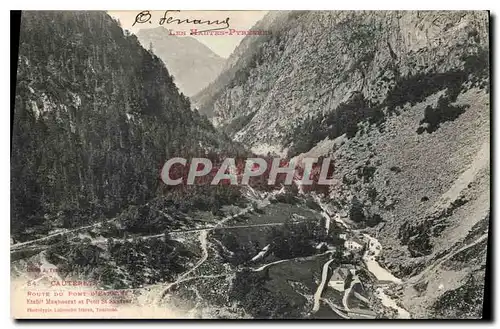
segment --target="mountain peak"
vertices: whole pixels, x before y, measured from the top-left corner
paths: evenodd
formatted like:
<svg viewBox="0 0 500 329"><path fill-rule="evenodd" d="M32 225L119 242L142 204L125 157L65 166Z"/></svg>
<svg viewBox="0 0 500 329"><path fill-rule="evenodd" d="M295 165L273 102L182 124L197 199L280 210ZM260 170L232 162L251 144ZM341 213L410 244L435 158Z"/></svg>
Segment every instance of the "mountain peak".
<svg viewBox="0 0 500 329"><path fill-rule="evenodd" d="M137 34L138 39L145 48L153 47L153 51L165 64L173 76L178 87L185 95L192 96L202 89L216 78L222 69L225 60L200 41L188 35L184 36L177 36L161 25L160 27L149 29L141 29Z"/></svg>

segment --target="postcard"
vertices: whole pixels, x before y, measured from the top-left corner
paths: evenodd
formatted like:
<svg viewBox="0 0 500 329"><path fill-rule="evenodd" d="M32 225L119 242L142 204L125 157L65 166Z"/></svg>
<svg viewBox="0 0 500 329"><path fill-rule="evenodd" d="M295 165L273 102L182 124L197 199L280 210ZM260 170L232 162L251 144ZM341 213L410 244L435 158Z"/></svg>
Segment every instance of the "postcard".
<svg viewBox="0 0 500 329"><path fill-rule="evenodd" d="M480 319L487 313L490 271L486 262L490 216L490 20L489 11L137 11L24 11L11 13L13 67L11 155L11 315L18 319Z"/></svg>

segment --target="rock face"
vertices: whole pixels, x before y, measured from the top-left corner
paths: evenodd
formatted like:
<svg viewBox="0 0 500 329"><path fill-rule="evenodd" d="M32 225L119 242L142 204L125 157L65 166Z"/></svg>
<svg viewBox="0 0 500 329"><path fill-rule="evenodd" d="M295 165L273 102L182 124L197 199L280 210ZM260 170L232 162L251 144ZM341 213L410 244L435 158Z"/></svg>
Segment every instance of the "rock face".
<svg viewBox="0 0 500 329"><path fill-rule="evenodd" d="M179 37L174 35L170 35L168 29L161 27L151 29L143 29L138 32L137 36L144 48L148 49L152 46L154 53L161 58L174 78L176 84L181 92L188 96L192 96L205 87L217 77L223 67L225 60L216 54L206 46L192 37Z"/></svg>
<svg viewBox="0 0 500 329"><path fill-rule="evenodd" d="M236 139L250 146L256 146L264 143L287 147L292 145L289 134L295 127L303 126L308 117L334 112L355 95L359 95L372 105L384 103L398 84L400 80L420 74L437 74L464 69L464 56L473 55L488 45L488 19L485 12L293 12L264 18L266 28L272 31L271 35L246 37L240 47L253 51L241 51L238 47L228 60L231 64L214 83L215 87L208 88L193 99L203 113L213 116L215 122L227 127Z"/></svg>
<svg viewBox="0 0 500 329"><path fill-rule="evenodd" d="M211 83L205 88L191 98L194 104L201 112L210 117L214 116L214 102L216 102L219 96L223 95L226 88L233 86L238 82L237 77L243 72L255 67L254 60L254 56L261 51L259 45L267 40L267 36L252 35L244 38L226 61L220 75ZM271 11L253 26L250 30L263 31L274 31L279 22L288 20L290 12L282 11Z"/></svg>
<svg viewBox="0 0 500 329"><path fill-rule="evenodd" d="M335 177L339 183L331 188L330 203L340 213L349 213L353 200L362 205L363 213L357 225L378 237L384 248L382 262L404 282L397 289L403 292L401 303L415 318L481 318L490 205L489 143L490 135L488 12L291 12L266 20L272 35L246 38L227 63L231 63L214 83L195 97L198 107L237 140L256 150L286 152L291 156L332 156L336 164Z"/></svg>
<svg viewBox="0 0 500 329"><path fill-rule="evenodd" d="M490 205L489 141L490 135L489 124L490 108L488 91L474 88L461 93L457 98L455 105L467 107L465 111L457 120L442 123L439 129L431 133L425 132L418 134L417 130L428 105L434 107L439 98L439 94L430 96L420 103L405 106L399 115L391 116L377 128L365 125L349 140L344 136L333 141L326 140L305 154L313 156L328 155L333 157L336 165L335 177L339 183L333 187L330 194L331 204L340 212L346 212L353 208L353 199L362 204L364 216L358 223L359 227L364 227L383 244L382 261L395 276L402 279L403 296L401 300L406 309L416 318L462 318L481 317L484 286L487 239Z"/></svg>

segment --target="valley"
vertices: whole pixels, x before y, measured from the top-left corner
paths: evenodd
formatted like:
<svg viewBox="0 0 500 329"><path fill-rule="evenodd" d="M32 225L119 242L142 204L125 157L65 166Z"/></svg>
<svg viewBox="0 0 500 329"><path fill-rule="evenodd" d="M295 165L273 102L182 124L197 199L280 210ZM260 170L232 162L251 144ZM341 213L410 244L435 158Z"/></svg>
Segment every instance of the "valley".
<svg viewBox="0 0 500 329"><path fill-rule="evenodd" d="M159 305L174 305L188 314L203 314L209 310L217 310L222 314L232 315L251 312L252 316L272 314L268 304L256 305L247 295L252 295L259 299L263 293L267 302L277 304L276 314L287 314L291 317L375 318L377 314L371 310L367 299L375 297L361 286L372 286L385 279L376 277L380 271L391 274L378 265L377 270L371 269L367 255L381 245L372 243L363 256L346 250L341 239L328 247L326 251L318 249L318 245L348 232L341 226L330 220L331 225L325 228L325 218L319 211L321 205L316 204L315 209L310 208L298 196L294 205L279 202L275 199L286 192L282 190L264 195L248 189L247 197L256 204L220 219L214 219L209 227L169 232L169 236L178 241L193 252L193 256L187 263L184 272L180 272L171 283L160 278L158 283L126 287L136 291L136 304L145 299L148 303ZM351 281L343 293L331 288L329 284L333 271L348 264L361 271L372 272L376 279L366 278L364 282L359 280L357 275L351 276ZM62 264L71 265L71 261L54 246L47 245L45 250L31 258L34 262L31 266L61 268ZM294 230L295 225L305 231L305 240L298 242L275 238L284 230ZM88 243L105 250L118 241L104 238L99 230L94 230ZM88 226L58 233L66 238L66 243L77 244L71 240L83 232L90 233ZM12 246L12 252L22 252L34 246L41 247L40 240L26 242L21 246ZM144 241L150 239L163 240L164 234L150 236L135 236L127 241ZM31 279L41 285L46 280L53 280L53 275L39 274L38 278ZM13 263L13 270L21 274L26 260L24 259ZM268 250L260 259L253 257L261 250ZM293 233L293 239L304 238L298 231ZM257 286L249 285L248 280L256 280ZM50 259L55 259L57 264L50 263L47 259L47 253ZM314 229L322 231L310 235ZM332 233L333 237L328 236L326 229ZM64 273L70 277L76 274ZM355 293L351 290L358 285ZM375 240L368 237L368 241ZM59 276L57 270L54 275Z"/></svg>

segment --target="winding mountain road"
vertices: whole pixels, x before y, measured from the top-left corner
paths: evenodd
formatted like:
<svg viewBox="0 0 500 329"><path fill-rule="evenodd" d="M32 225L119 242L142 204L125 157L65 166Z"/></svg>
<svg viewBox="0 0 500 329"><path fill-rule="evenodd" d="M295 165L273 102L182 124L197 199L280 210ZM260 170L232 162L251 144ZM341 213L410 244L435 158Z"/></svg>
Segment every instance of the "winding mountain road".
<svg viewBox="0 0 500 329"><path fill-rule="evenodd" d="M169 284L161 291L159 295L159 299L154 304L159 304L163 298L167 295L170 288L174 285L178 284L190 274L193 272L207 260L208 256L208 247L207 249L208 241L207 237L208 235L208 231L201 231L199 238L200 246L202 250L202 256L194 266L190 269L182 274L173 282Z"/></svg>
<svg viewBox="0 0 500 329"><path fill-rule="evenodd" d="M312 313L316 313L319 310L320 306L320 301L322 293L326 284L326 281L328 276L328 272L329 266L335 259L329 259L323 266L322 274L322 278L320 284L319 284L314 296L314 304L312 309Z"/></svg>
<svg viewBox="0 0 500 329"><path fill-rule="evenodd" d="M208 232L214 229L222 228L221 226L228 221L243 215L258 208L259 209L263 208L270 204L269 199L277 193L272 193L262 200L257 201L257 207L248 207L236 214L227 216L219 221L217 223L214 227L209 228L200 230L200 234L199 238L200 246L202 250L202 256L194 266L179 276L174 282L170 283L159 293L159 297L155 300L155 304L160 304L167 294L171 287L184 281L187 280L187 277L203 264L208 258ZM259 226L271 226L268 224L262 224ZM251 225L243 225L239 227L248 227Z"/></svg>
<svg viewBox="0 0 500 329"><path fill-rule="evenodd" d="M423 271L418 274L417 275L410 278L409 281L414 282L419 280L420 278L433 269L439 266L444 262L448 260L457 254L466 250L472 247L488 238L488 233L485 233L474 241L464 246L453 252L448 254L442 258L436 263L428 267Z"/></svg>

